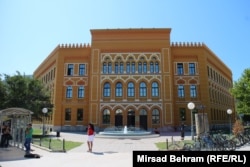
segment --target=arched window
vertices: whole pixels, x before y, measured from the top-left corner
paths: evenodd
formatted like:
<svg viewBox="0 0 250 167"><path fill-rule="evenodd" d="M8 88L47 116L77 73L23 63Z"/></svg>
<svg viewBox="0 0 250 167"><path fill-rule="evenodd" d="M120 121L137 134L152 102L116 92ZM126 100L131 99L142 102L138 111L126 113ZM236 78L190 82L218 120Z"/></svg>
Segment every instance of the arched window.
<svg viewBox="0 0 250 167"><path fill-rule="evenodd" d="M121 109L117 109L116 111L116 115L122 115L122 110Z"/></svg>
<svg viewBox="0 0 250 167"><path fill-rule="evenodd" d="M152 62L150 62L150 73L154 73L154 63Z"/></svg>
<svg viewBox="0 0 250 167"><path fill-rule="evenodd" d="M147 88L145 82L141 82L140 85L140 92L139 93L141 97L146 97L147 93Z"/></svg>
<svg viewBox="0 0 250 167"><path fill-rule="evenodd" d="M159 87L157 82L153 82L152 85L152 93L151 91L152 97L158 97L159 95Z"/></svg>
<svg viewBox="0 0 250 167"><path fill-rule="evenodd" d="M106 108L103 112L103 124L110 124L110 111L107 109Z"/></svg>
<svg viewBox="0 0 250 167"><path fill-rule="evenodd" d="M112 63L110 61L108 64L108 73L111 74L112 72Z"/></svg>
<svg viewBox="0 0 250 167"><path fill-rule="evenodd" d="M140 115L147 115L147 111L145 109L141 109L140 111Z"/></svg>
<svg viewBox="0 0 250 167"><path fill-rule="evenodd" d="M131 71L134 75L135 72L135 62L132 62Z"/></svg>
<svg viewBox="0 0 250 167"><path fill-rule="evenodd" d="M110 82L109 84L108 82L104 84L103 92L103 96L106 97L110 97L111 91L110 86Z"/></svg>
<svg viewBox="0 0 250 167"><path fill-rule="evenodd" d="M119 72L119 67L118 62L115 62L115 74L118 74Z"/></svg>
<svg viewBox="0 0 250 167"><path fill-rule="evenodd" d="M131 71L131 66L130 62L127 62L126 65L126 72L128 75Z"/></svg>
<svg viewBox="0 0 250 167"><path fill-rule="evenodd" d="M140 61L138 64L138 73L142 73L142 63Z"/></svg>
<svg viewBox="0 0 250 167"><path fill-rule="evenodd" d="M144 62L143 65L143 73L147 73L147 62Z"/></svg>
<svg viewBox="0 0 250 167"><path fill-rule="evenodd" d="M124 73L124 69L123 62L120 62L120 73L123 74Z"/></svg>
<svg viewBox="0 0 250 167"><path fill-rule="evenodd" d="M159 110L158 109L154 109L152 112L152 124L159 124L160 122L160 117Z"/></svg>
<svg viewBox="0 0 250 167"><path fill-rule="evenodd" d="M135 93L134 83L133 82L129 82L128 85L127 91L128 97L133 97Z"/></svg>
<svg viewBox="0 0 250 167"><path fill-rule="evenodd" d="M106 74L108 70L107 69L107 65L104 61L103 66L103 74Z"/></svg>
<svg viewBox="0 0 250 167"><path fill-rule="evenodd" d="M122 85L119 81L116 85L116 95L117 97L121 97L122 95Z"/></svg>
<svg viewBox="0 0 250 167"><path fill-rule="evenodd" d="M155 62L155 73L159 73L159 63L157 62Z"/></svg>

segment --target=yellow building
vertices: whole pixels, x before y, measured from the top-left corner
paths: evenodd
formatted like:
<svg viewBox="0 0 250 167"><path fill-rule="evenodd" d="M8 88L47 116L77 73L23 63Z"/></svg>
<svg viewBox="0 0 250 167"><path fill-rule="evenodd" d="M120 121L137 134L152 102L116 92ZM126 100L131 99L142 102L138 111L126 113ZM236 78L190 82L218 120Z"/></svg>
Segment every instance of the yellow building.
<svg viewBox="0 0 250 167"><path fill-rule="evenodd" d="M210 126L228 124L228 117L226 112L228 108L234 109L234 101L228 90L232 87L232 72L204 43L171 43L170 38L171 29L167 28L153 28L151 29L95 29L91 30L92 39L90 44L80 44L58 45L34 72L34 77L42 80L50 88L54 106L51 119L51 123L54 130L68 131L83 130L89 122L93 123L97 128L103 129L110 126L130 126L141 127L148 130L155 128L159 128L163 131L172 130L183 122L187 125L191 125L191 115L190 111L187 107L188 102L193 101L196 106L196 112L207 113L208 119Z"/></svg>

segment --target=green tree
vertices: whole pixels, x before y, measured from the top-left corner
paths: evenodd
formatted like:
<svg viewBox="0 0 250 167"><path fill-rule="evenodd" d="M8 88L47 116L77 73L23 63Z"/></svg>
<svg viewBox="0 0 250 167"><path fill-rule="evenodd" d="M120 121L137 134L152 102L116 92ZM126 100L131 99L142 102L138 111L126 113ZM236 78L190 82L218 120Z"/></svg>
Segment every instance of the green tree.
<svg viewBox="0 0 250 167"><path fill-rule="evenodd" d="M238 81L234 81L234 84L232 90L231 88L231 93L232 93L236 100L236 110L238 114L250 114L250 69L245 69L241 77Z"/></svg>
<svg viewBox="0 0 250 167"><path fill-rule="evenodd" d="M50 93L42 83L40 80L34 79L32 77L28 76L22 75L18 72L17 71L17 75L11 76L5 74L5 79L0 83L0 93L5 95L3 99L0 98L0 103L4 104L0 108L19 107L31 110L34 114L33 113L33 117L39 118L43 113L41 111L43 107L47 107L50 112L53 106L50 102ZM2 93L1 91L2 89L3 91Z"/></svg>
<svg viewBox="0 0 250 167"><path fill-rule="evenodd" d="M6 92L6 87L3 80L2 79L2 75L0 75L0 110L5 108L5 99L7 91Z"/></svg>

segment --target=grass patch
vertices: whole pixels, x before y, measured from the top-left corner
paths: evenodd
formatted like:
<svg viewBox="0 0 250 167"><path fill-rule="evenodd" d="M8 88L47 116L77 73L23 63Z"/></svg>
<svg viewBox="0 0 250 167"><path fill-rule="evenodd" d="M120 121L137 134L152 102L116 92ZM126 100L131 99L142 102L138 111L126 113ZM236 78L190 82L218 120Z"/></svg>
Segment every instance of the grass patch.
<svg viewBox="0 0 250 167"><path fill-rule="evenodd" d="M174 143L181 147L185 146L183 145L187 143L192 143L195 141L191 140L183 140L179 141L174 141L174 142L173 144L170 140L168 143L168 148L171 149L172 147L176 147L174 145ZM160 150L166 150L167 146L167 143L165 142L157 142L159 143L155 143L156 147Z"/></svg>
<svg viewBox="0 0 250 167"><path fill-rule="evenodd" d="M41 135L42 134L42 130L40 129L33 128L33 135Z"/></svg>
<svg viewBox="0 0 250 167"><path fill-rule="evenodd" d="M45 138L33 139L33 144L50 149L53 151L68 151L79 146L84 143L81 142L67 141L65 139L63 144L63 140L59 139L47 138L46 136Z"/></svg>

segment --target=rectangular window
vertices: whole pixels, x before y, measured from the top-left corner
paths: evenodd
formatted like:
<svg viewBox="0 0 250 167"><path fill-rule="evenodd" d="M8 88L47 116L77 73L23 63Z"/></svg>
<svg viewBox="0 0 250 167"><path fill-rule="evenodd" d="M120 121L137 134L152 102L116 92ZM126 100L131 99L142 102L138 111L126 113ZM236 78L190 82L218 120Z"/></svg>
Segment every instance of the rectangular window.
<svg viewBox="0 0 250 167"><path fill-rule="evenodd" d="M189 74L191 75L195 75L195 63L189 63Z"/></svg>
<svg viewBox="0 0 250 167"><path fill-rule="evenodd" d="M80 64L79 67L79 75L82 75L80 76L85 75L85 64Z"/></svg>
<svg viewBox="0 0 250 167"><path fill-rule="evenodd" d="M71 119L71 109L70 108L66 108L65 111L65 121L70 121Z"/></svg>
<svg viewBox="0 0 250 167"><path fill-rule="evenodd" d="M180 98L184 98L184 86L182 85L178 85L178 97Z"/></svg>
<svg viewBox="0 0 250 167"><path fill-rule="evenodd" d="M67 75L72 76L73 74L74 69L74 65L72 64L68 64Z"/></svg>
<svg viewBox="0 0 250 167"><path fill-rule="evenodd" d="M82 108L78 108L77 111L77 121L82 121L83 119L83 109Z"/></svg>
<svg viewBox="0 0 250 167"><path fill-rule="evenodd" d="M183 75L184 74L183 67L183 63L177 63L177 74L179 75Z"/></svg>
<svg viewBox="0 0 250 167"><path fill-rule="evenodd" d="M196 98L197 96L197 94L196 85L191 85L190 88L190 94L191 98Z"/></svg>
<svg viewBox="0 0 250 167"><path fill-rule="evenodd" d="M72 86L67 86L66 94L66 98L72 98L72 94L73 94L72 90Z"/></svg>
<svg viewBox="0 0 250 167"><path fill-rule="evenodd" d="M79 86L78 89L78 98L83 98L84 96L84 86Z"/></svg>

